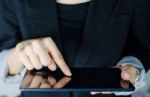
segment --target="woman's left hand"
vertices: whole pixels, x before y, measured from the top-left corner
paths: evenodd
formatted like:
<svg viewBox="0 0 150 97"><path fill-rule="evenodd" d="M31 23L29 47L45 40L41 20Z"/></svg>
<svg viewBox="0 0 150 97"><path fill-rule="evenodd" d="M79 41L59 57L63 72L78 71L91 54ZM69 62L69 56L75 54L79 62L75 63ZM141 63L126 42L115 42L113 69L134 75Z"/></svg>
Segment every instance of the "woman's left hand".
<svg viewBox="0 0 150 97"><path fill-rule="evenodd" d="M120 67L116 67L119 68L120 68L122 72L121 73L121 78L124 80L129 81L133 83L134 83L138 75L138 71L137 73L138 70L133 66L129 64L129 65L124 66ZM91 92L92 95L101 94L113 94L113 92Z"/></svg>

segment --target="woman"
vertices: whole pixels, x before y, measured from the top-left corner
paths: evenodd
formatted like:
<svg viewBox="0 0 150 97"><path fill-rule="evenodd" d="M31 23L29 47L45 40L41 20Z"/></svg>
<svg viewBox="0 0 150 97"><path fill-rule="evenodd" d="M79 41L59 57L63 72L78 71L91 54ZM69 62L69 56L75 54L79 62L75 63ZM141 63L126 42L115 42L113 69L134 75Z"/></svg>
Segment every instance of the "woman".
<svg viewBox="0 0 150 97"><path fill-rule="evenodd" d="M27 68L29 70L36 69L38 70L44 67L50 68L48 69L54 72L58 66L62 71L65 75L71 76L70 67L89 68L94 67L98 68L103 67L113 67L117 65L122 71L121 77L125 80L130 80L138 89L137 84L141 84L144 76L145 72L149 67L148 62L150 58L149 37L147 28L146 13L146 0L41 0L0 0L0 47L1 55L3 59L1 60L3 68L2 76L3 80L7 79L7 75L17 75L21 73L23 68ZM106 95L102 95L102 93L94 93L96 92L86 93L79 92L75 93L61 93L56 95L54 94L51 96L78 97L92 97L93 95L99 97L112 97L116 96L112 94ZM132 93L114 93L117 95L128 95ZM19 81L22 77L17 77Z"/></svg>

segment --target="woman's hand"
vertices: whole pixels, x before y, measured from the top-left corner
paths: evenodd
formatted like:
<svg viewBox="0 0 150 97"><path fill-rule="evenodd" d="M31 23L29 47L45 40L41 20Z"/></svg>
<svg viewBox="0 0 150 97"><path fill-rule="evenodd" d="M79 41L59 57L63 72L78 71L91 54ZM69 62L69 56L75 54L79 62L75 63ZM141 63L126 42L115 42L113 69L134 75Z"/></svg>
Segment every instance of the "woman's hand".
<svg viewBox="0 0 150 97"><path fill-rule="evenodd" d="M122 72L121 73L121 78L126 81L130 81L130 82L134 83L138 75L138 71L137 73L138 70L133 66L131 65L127 65L125 66L119 67L120 68ZM101 94L113 94L113 92L109 91L111 92L91 92L92 95ZM125 81L124 84L126 84ZM125 87L126 87L126 86L125 85ZM117 67L117 68L118 68L118 67Z"/></svg>
<svg viewBox="0 0 150 97"><path fill-rule="evenodd" d="M71 72L69 68L65 62L64 59L52 38L48 37L44 38L43 38L28 40L24 41L18 44L17 45L15 49L13 50L8 59L8 63L11 68L8 68L11 70L9 71L14 71L12 70L10 69L13 69L15 64L16 69L18 65L19 67L20 65L21 68L21 64L27 68L29 70L36 69L38 70L43 68L44 67L48 67L50 70L55 71L57 67L58 66L62 71L65 75L71 76ZM18 64L17 66L15 61L17 61L17 63ZM12 72L10 73L14 73L16 71Z"/></svg>

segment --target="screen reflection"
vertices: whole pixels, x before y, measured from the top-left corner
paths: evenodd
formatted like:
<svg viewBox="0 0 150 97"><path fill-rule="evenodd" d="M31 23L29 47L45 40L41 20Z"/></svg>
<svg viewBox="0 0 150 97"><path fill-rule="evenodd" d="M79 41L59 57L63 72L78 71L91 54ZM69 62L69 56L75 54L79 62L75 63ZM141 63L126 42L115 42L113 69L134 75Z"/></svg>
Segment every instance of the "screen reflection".
<svg viewBox="0 0 150 97"><path fill-rule="evenodd" d="M53 76L51 75L44 75L44 73L42 72L36 72L28 71L25 76L22 82L21 87L22 88L62 88L68 83L71 81L71 77L65 76L58 80Z"/></svg>
<svg viewBox="0 0 150 97"><path fill-rule="evenodd" d="M91 90L98 91L134 91L135 88L134 87L129 81L122 80L120 75L121 73L121 71L117 69L72 69L72 74L74 74L70 77L64 75L60 70L53 72L52 72L48 70L34 71L36 70L31 71L27 71L24 77L21 85L21 89L39 89L44 88L45 91L45 87L48 91L54 91L51 89L57 89L59 92L58 88L63 88L63 90L68 91L93 91Z"/></svg>

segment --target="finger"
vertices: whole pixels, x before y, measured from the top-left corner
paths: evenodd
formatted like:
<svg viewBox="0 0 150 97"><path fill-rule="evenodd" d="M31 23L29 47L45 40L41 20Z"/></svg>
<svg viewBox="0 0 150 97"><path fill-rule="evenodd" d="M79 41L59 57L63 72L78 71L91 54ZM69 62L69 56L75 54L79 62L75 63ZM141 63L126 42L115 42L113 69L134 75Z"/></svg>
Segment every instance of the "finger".
<svg viewBox="0 0 150 97"><path fill-rule="evenodd" d="M19 52L23 50L24 50L24 48L28 45L30 44L27 42L20 42L22 43L18 43L16 46L16 51Z"/></svg>
<svg viewBox="0 0 150 97"><path fill-rule="evenodd" d="M129 73L124 70L122 70L121 76L123 80L125 80L129 81L130 79L130 75L128 74Z"/></svg>
<svg viewBox="0 0 150 97"><path fill-rule="evenodd" d="M45 79L41 82L40 88L51 88L51 84Z"/></svg>
<svg viewBox="0 0 150 97"><path fill-rule="evenodd" d="M133 84L134 83L136 78L137 78L138 72L136 68L131 65L129 65L129 69L128 67L127 71L130 76L130 80Z"/></svg>
<svg viewBox="0 0 150 97"><path fill-rule="evenodd" d="M65 75L71 76L72 75L70 70L66 63L65 62L62 55L61 54L59 50L54 42L51 38L48 38L44 39L44 42L47 47L49 50L52 57L55 62Z"/></svg>
<svg viewBox="0 0 150 97"><path fill-rule="evenodd" d="M38 69L42 69L42 64L40 62L39 57L33 52L35 51L33 51L31 46L27 46L25 49L25 53L27 54L30 59L31 62L35 69L40 70Z"/></svg>
<svg viewBox="0 0 150 97"><path fill-rule="evenodd" d="M56 84L56 79L54 77L50 76L48 77L48 81L52 86Z"/></svg>
<svg viewBox="0 0 150 97"><path fill-rule="evenodd" d="M37 75L36 74L32 81L29 87L30 88L39 88L41 83L43 79L41 76Z"/></svg>
<svg viewBox="0 0 150 97"><path fill-rule="evenodd" d="M21 82L21 87L24 88L30 87L29 86L31 83L33 79L33 75L29 73L23 78L22 84Z"/></svg>
<svg viewBox="0 0 150 97"><path fill-rule="evenodd" d="M69 77L66 77L62 78L62 79L57 82L59 83L55 83L57 84L53 87L56 88L62 88L68 83L70 83L68 82L72 79Z"/></svg>
<svg viewBox="0 0 150 97"><path fill-rule="evenodd" d="M25 66L28 70L32 70L34 68L28 56L23 52L19 52L19 55L18 53L21 63L25 65Z"/></svg>
<svg viewBox="0 0 150 97"><path fill-rule="evenodd" d="M36 41L32 43L33 49L33 51L39 56L40 62L43 64L41 65L48 66L50 64L51 64L52 59L51 58L48 53L48 50L44 49L46 48L42 46L44 45L39 41Z"/></svg>
<svg viewBox="0 0 150 97"><path fill-rule="evenodd" d="M56 66L55 62L53 60L52 62L48 67L51 71L55 71L57 67Z"/></svg>
<svg viewBox="0 0 150 97"><path fill-rule="evenodd" d="M123 88L128 89L129 87L129 81L120 80L122 81L120 83Z"/></svg>
<svg viewBox="0 0 150 97"><path fill-rule="evenodd" d="M124 79L125 77L126 75L126 79L130 81L133 82L135 81L137 74L137 72L135 68L131 66L125 66L127 67L122 67L122 78L124 74ZM127 78L128 75L128 79Z"/></svg>

